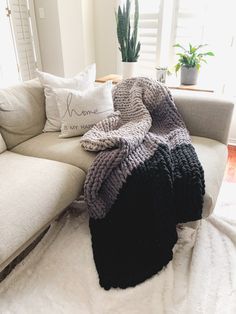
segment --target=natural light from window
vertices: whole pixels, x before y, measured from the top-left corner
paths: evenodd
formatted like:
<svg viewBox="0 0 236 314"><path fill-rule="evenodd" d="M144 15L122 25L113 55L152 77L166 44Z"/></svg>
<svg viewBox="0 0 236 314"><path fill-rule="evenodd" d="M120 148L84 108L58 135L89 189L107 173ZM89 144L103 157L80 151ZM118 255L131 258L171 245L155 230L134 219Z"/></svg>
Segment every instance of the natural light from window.
<svg viewBox="0 0 236 314"><path fill-rule="evenodd" d="M139 74L155 77L155 68L156 66L173 68L177 61L176 53L179 52L172 46L177 43L186 46L190 43L194 45L207 44L206 50L214 51L215 56L207 59L208 64L204 64L200 70L199 80L199 84L206 87L213 88L217 92L236 96L236 82L235 78L236 70L236 21L235 17L236 7L236 0L175 0L139 0L140 15L139 32L140 39L142 46L139 61ZM174 73L172 80L177 80Z"/></svg>
<svg viewBox="0 0 236 314"><path fill-rule="evenodd" d="M19 74L17 68L16 58L15 53L11 30L9 19L6 15L6 2L1 0L0 3L0 40L1 44L0 53L0 87L8 86L15 83L19 81Z"/></svg>

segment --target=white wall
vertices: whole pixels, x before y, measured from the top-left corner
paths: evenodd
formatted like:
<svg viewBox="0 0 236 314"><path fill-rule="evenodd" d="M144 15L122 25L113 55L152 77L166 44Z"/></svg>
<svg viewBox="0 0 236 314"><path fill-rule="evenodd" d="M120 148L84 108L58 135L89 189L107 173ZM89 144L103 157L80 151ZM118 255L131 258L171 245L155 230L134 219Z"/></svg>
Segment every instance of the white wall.
<svg viewBox="0 0 236 314"><path fill-rule="evenodd" d="M231 126L229 138L229 142L232 144L236 145L236 101L235 99L235 103L233 116Z"/></svg>
<svg viewBox="0 0 236 314"><path fill-rule="evenodd" d="M61 38L60 30L59 25L59 20L57 0L34 0L35 11L36 23L38 32L39 44L42 65L42 69L47 72L63 76L64 74L64 70L62 53ZM44 8L45 16L44 18L40 18L39 13L39 8Z"/></svg>
<svg viewBox="0 0 236 314"><path fill-rule="evenodd" d="M64 75L68 77L69 76L73 76L82 70L87 65L95 62L94 43L94 36L93 13L93 0L58 0L58 5L60 26L61 34L62 50L64 65Z"/></svg>
<svg viewBox="0 0 236 314"><path fill-rule="evenodd" d="M95 39L94 32L95 34L94 15L94 5L93 0L82 0L82 8L83 28L83 35L84 49L85 61L84 59L85 64L90 64L95 62Z"/></svg>
<svg viewBox="0 0 236 314"><path fill-rule="evenodd" d="M59 24L61 35L62 51L64 67L64 75L67 77L72 76L80 71L84 66L84 58L83 39L82 8L82 4L81 0L58 0L59 21L60 25Z"/></svg>
<svg viewBox="0 0 236 314"><path fill-rule="evenodd" d="M97 67L97 76L102 76L111 73L117 73L117 56L118 50L117 46L116 31L115 10L117 7L117 0L93 0L94 4L94 18L95 40L95 55Z"/></svg>
<svg viewBox="0 0 236 314"><path fill-rule="evenodd" d="M34 0L37 27L38 29L39 40L43 71L67 77L73 76L82 70L88 64L95 62L94 43L93 7L93 0ZM40 8L43 8L45 16L43 19L39 13Z"/></svg>
<svg viewBox="0 0 236 314"><path fill-rule="evenodd" d="M72 76L81 70L87 65L96 61L97 67L97 76L101 76L110 73L117 73L118 63L117 53L119 53L116 35L115 10L117 7L117 0L34 0L37 26L38 30L40 49L43 70L57 75L68 76ZM39 8L43 8L45 13L45 18L40 18L39 13Z"/></svg>

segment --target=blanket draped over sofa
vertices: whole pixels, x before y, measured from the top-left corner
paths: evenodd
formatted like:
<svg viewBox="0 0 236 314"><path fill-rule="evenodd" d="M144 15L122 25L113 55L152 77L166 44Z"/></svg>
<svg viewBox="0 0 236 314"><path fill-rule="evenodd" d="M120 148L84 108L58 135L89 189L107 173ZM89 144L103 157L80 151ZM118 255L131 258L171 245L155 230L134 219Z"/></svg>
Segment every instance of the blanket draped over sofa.
<svg viewBox="0 0 236 314"><path fill-rule="evenodd" d="M90 228L92 240L93 254L100 281L100 285L106 289L113 287L125 288L137 285L158 272L172 259L172 250L177 240L176 224L201 219L203 200L205 190L203 170L191 142L189 134L181 117L177 110L172 97L168 89L156 81L146 78L135 78L122 81L113 88L113 97L115 113L97 124L83 136L81 143L85 150L99 151L87 175L85 186L85 198L87 202L90 216Z"/></svg>

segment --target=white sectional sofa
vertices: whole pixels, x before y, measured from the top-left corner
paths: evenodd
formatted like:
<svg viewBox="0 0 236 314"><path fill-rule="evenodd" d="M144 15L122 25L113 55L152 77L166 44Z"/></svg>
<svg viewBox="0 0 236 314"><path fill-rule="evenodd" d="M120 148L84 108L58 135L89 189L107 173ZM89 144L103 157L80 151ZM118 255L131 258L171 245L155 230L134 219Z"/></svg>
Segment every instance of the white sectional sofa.
<svg viewBox="0 0 236 314"><path fill-rule="evenodd" d="M45 108L43 88L37 80L32 80L0 91L0 219L1 223L0 230L0 272L36 238L62 211L82 193L86 174L95 157L94 153L85 152L80 145L80 137L63 139L58 137L59 132L42 133L45 122ZM229 129L233 108L233 103L208 94L200 96L196 93L176 92L174 96L176 104L183 117L192 137L192 141L205 171L206 191L204 206L204 217L209 216L214 207L224 173L227 157L227 142Z"/></svg>

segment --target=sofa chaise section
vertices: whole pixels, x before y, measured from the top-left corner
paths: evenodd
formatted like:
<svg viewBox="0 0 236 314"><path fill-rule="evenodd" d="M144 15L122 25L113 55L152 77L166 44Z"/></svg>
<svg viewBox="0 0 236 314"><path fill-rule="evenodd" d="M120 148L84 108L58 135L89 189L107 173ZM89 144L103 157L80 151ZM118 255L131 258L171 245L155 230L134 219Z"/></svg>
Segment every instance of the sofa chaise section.
<svg viewBox="0 0 236 314"><path fill-rule="evenodd" d="M217 199L222 182L227 162L228 151L227 148L229 131L233 112L234 104L232 100L215 94L191 92L186 91L184 92L176 90L172 93L176 105L190 133L192 140L194 146L205 173L205 179L206 191L204 199L203 218L208 217L213 212Z"/></svg>
<svg viewBox="0 0 236 314"><path fill-rule="evenodd" d="M25 248L26 243L29 243L53 221L78 195L82 190L85 178L85 173L79 168L63 163L44 159L25 156L11 152L6 151L0 154L0 219L1 223L0 232L0 271L7 265Z"/></svg>
<svg viewBox="0 0 236 314"><path fill-rule="evenodd" d="M0 218L1 222L0 233L0 272L38 236L65 208L79 196L83 188L86 173L97 154L84 151L80 144L80 137L69 138L65 139L59 138L59 132L42 133L43 128L46 120L43 88L37 80L32 80L0 91L0 133L0 171ZM205 171L206 191L204 202L203 214L204 218L210 215L214 208L222 180L227 159L227 140L233 108L233 103L216 97L196 95L198 93L173 92L175 102L184 120L192 138L192 142Z"/></svg>
<svg viewBox="0 0 236 314"><path fill-rule="evenodd" d="M81 137L63 138L59 138L60 132L49 132L47 133L43 133L32 138L18 145L12 149L13 152L25 155L49 159L59 161L73 165L80 168L84 171L87 172L94 159L97 153L85 151L81 146L80 141Z"/></svg>
<svg viewBox="0 0 236 314"><path fill-rule="evenodd" d="M84 151L80 144L80 137L64 139L59 138L59 132L50 132L41 134L20 144L11 150L14 152L28 156L37 157L60 161L66 163L79 167L87 172L94 159L96 154ZM227 149L226 145L218 141L204 137L192 136L192 143L198 155L199 159L203 166L205 172L206 192L204 199L203 217L208 217L213 210L221 184L227 159Z"/></svg>
<svg viewBox="0 0 236 314"><path fill-rule="evenodd" d="M227 149L226 145L221 143L218 141L202 137L191 136L192 142L193 145L204 170L204 173L206 189L204 197L204 201L202 217L206 218L211 215L214 209L217 199L218 194L221 186L224 174L227 161Z"/></svg>

